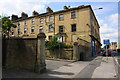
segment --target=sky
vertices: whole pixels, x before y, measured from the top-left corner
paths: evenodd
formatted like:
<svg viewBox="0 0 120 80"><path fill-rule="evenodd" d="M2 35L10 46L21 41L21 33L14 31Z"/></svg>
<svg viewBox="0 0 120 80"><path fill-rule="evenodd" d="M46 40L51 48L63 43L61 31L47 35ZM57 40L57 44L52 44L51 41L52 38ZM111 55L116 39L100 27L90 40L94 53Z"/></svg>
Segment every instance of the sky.
<svg viewBox="0 0 120 80"><path fill-rule="evenodd" d="M54 12L55 11L63 10L63 6L70 6L72 9L72 7L76 7L82 5L91 5L94 12L99 23L100 27L100 32L101 42L103 45L103 40L106 39L110 39L110 42L118 42L118 1L116 0L114 0L114 3L113 0L109 0L109 1L106 0L106 2L101 1L97 0L100 2L96 2L93 0L92 2L91 0L84 2L81 1L81 2L77 0L75 1L71 0L67 1L63 0L59 1L51 0L40 0L42 1L36 0L13 0L15 1L11 0L3 0L1 1L0 2L0 13L1 15L10 16L13 14L21 16L21 12L25 12L26 13L30 16L32 15L32 13L34 10L40 13L45 13L48 6L52 8ZM99 8L103 7L102 8L104 9L97 9Z"/></svg>

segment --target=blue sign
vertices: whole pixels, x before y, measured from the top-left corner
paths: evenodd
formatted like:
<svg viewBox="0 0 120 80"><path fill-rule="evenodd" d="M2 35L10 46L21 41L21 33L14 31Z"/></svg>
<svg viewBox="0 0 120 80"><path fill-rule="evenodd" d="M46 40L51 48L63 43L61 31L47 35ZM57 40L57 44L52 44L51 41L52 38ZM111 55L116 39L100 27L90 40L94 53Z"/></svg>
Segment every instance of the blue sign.
<svg viewBox="0 0 120 80"><path fill-rule="evenodd" d="M104 44L110 44L110 40L108 39L104 40L103 39Z"/></svg>

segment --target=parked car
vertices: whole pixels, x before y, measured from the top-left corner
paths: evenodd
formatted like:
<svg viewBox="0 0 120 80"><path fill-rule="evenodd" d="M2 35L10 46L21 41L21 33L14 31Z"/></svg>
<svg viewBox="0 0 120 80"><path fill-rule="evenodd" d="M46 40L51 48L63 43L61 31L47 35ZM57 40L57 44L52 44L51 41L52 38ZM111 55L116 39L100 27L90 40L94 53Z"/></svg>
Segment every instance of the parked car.
<svg viewBox="0 0 120 80"><path fill-rule="evenodd" d="M103 56L107 56L106 51L106 50L103 50L102 53ZM111 50L107 50L108 55L109 56L111 56L112 52Z"/></svg>
<svg viewBox="0 0 120 80"><path fill-rule="evenodd" d="M112 53L117 53L117 51L118 50L114 49L113 48Z"/></svg>

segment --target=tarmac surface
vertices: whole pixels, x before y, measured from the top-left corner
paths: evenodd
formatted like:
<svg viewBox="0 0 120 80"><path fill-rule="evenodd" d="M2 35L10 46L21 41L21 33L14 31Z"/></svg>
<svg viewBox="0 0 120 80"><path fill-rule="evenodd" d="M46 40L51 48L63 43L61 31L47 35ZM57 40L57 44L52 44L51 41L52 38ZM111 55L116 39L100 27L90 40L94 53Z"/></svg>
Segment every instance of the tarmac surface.
<svg viewBox="0 0 120 80"><path fill-rule="evenodd" d="M56 60L46 60L47 67L47 71L45 73L41 74L32 72L25 70L21 70L17 69L11 70L3 71L3 78L109 78L118 79L117 74L115 66L114 58L113 57L109 57L97 56L98 57L85 61L78 61L76 62L72 61Z"/></svg>

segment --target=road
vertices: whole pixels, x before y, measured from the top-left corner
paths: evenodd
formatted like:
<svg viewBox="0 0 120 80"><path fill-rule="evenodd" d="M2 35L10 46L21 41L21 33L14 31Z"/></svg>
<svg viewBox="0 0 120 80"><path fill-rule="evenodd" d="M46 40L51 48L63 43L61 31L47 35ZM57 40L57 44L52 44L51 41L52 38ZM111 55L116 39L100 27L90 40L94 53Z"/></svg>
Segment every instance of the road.
<svg viewBox="0 0 120 80"><path fill-rule="evenodd" d="M71 61L57 60L53 60L47 59L46 61L47 67L46 65L47 70L46 73L41 74L32 72L25 70L16 69L14 70L3 71L3 78L118 78L114 75L116 75L116 72L119 69L119 70L120 72L120 68L119 68L116 65L116 71L115 70L114 61L113 57L108 57L108 59L107 61L107 57L99 56L96 57L91 60L85 61L79 61L75 62ZM118 58L118 54L114 54L112 55L116 58ZM118 62L120 62L119 60Z"/></svg>
<svg viewBox="0 0 120 80"><path fill-rule="evenodd" d="M40 74L32 72L27 70L22 70L24 69L20 70L22 69L13 69L5 71L3 69L2 76L4 78L35 78L39 76L40 76ZM47 73L55 69L57 69L62 66L72 63L72 61L68 61L54 60L46 60L46 64L47 72L46 70Z"/></svg>

